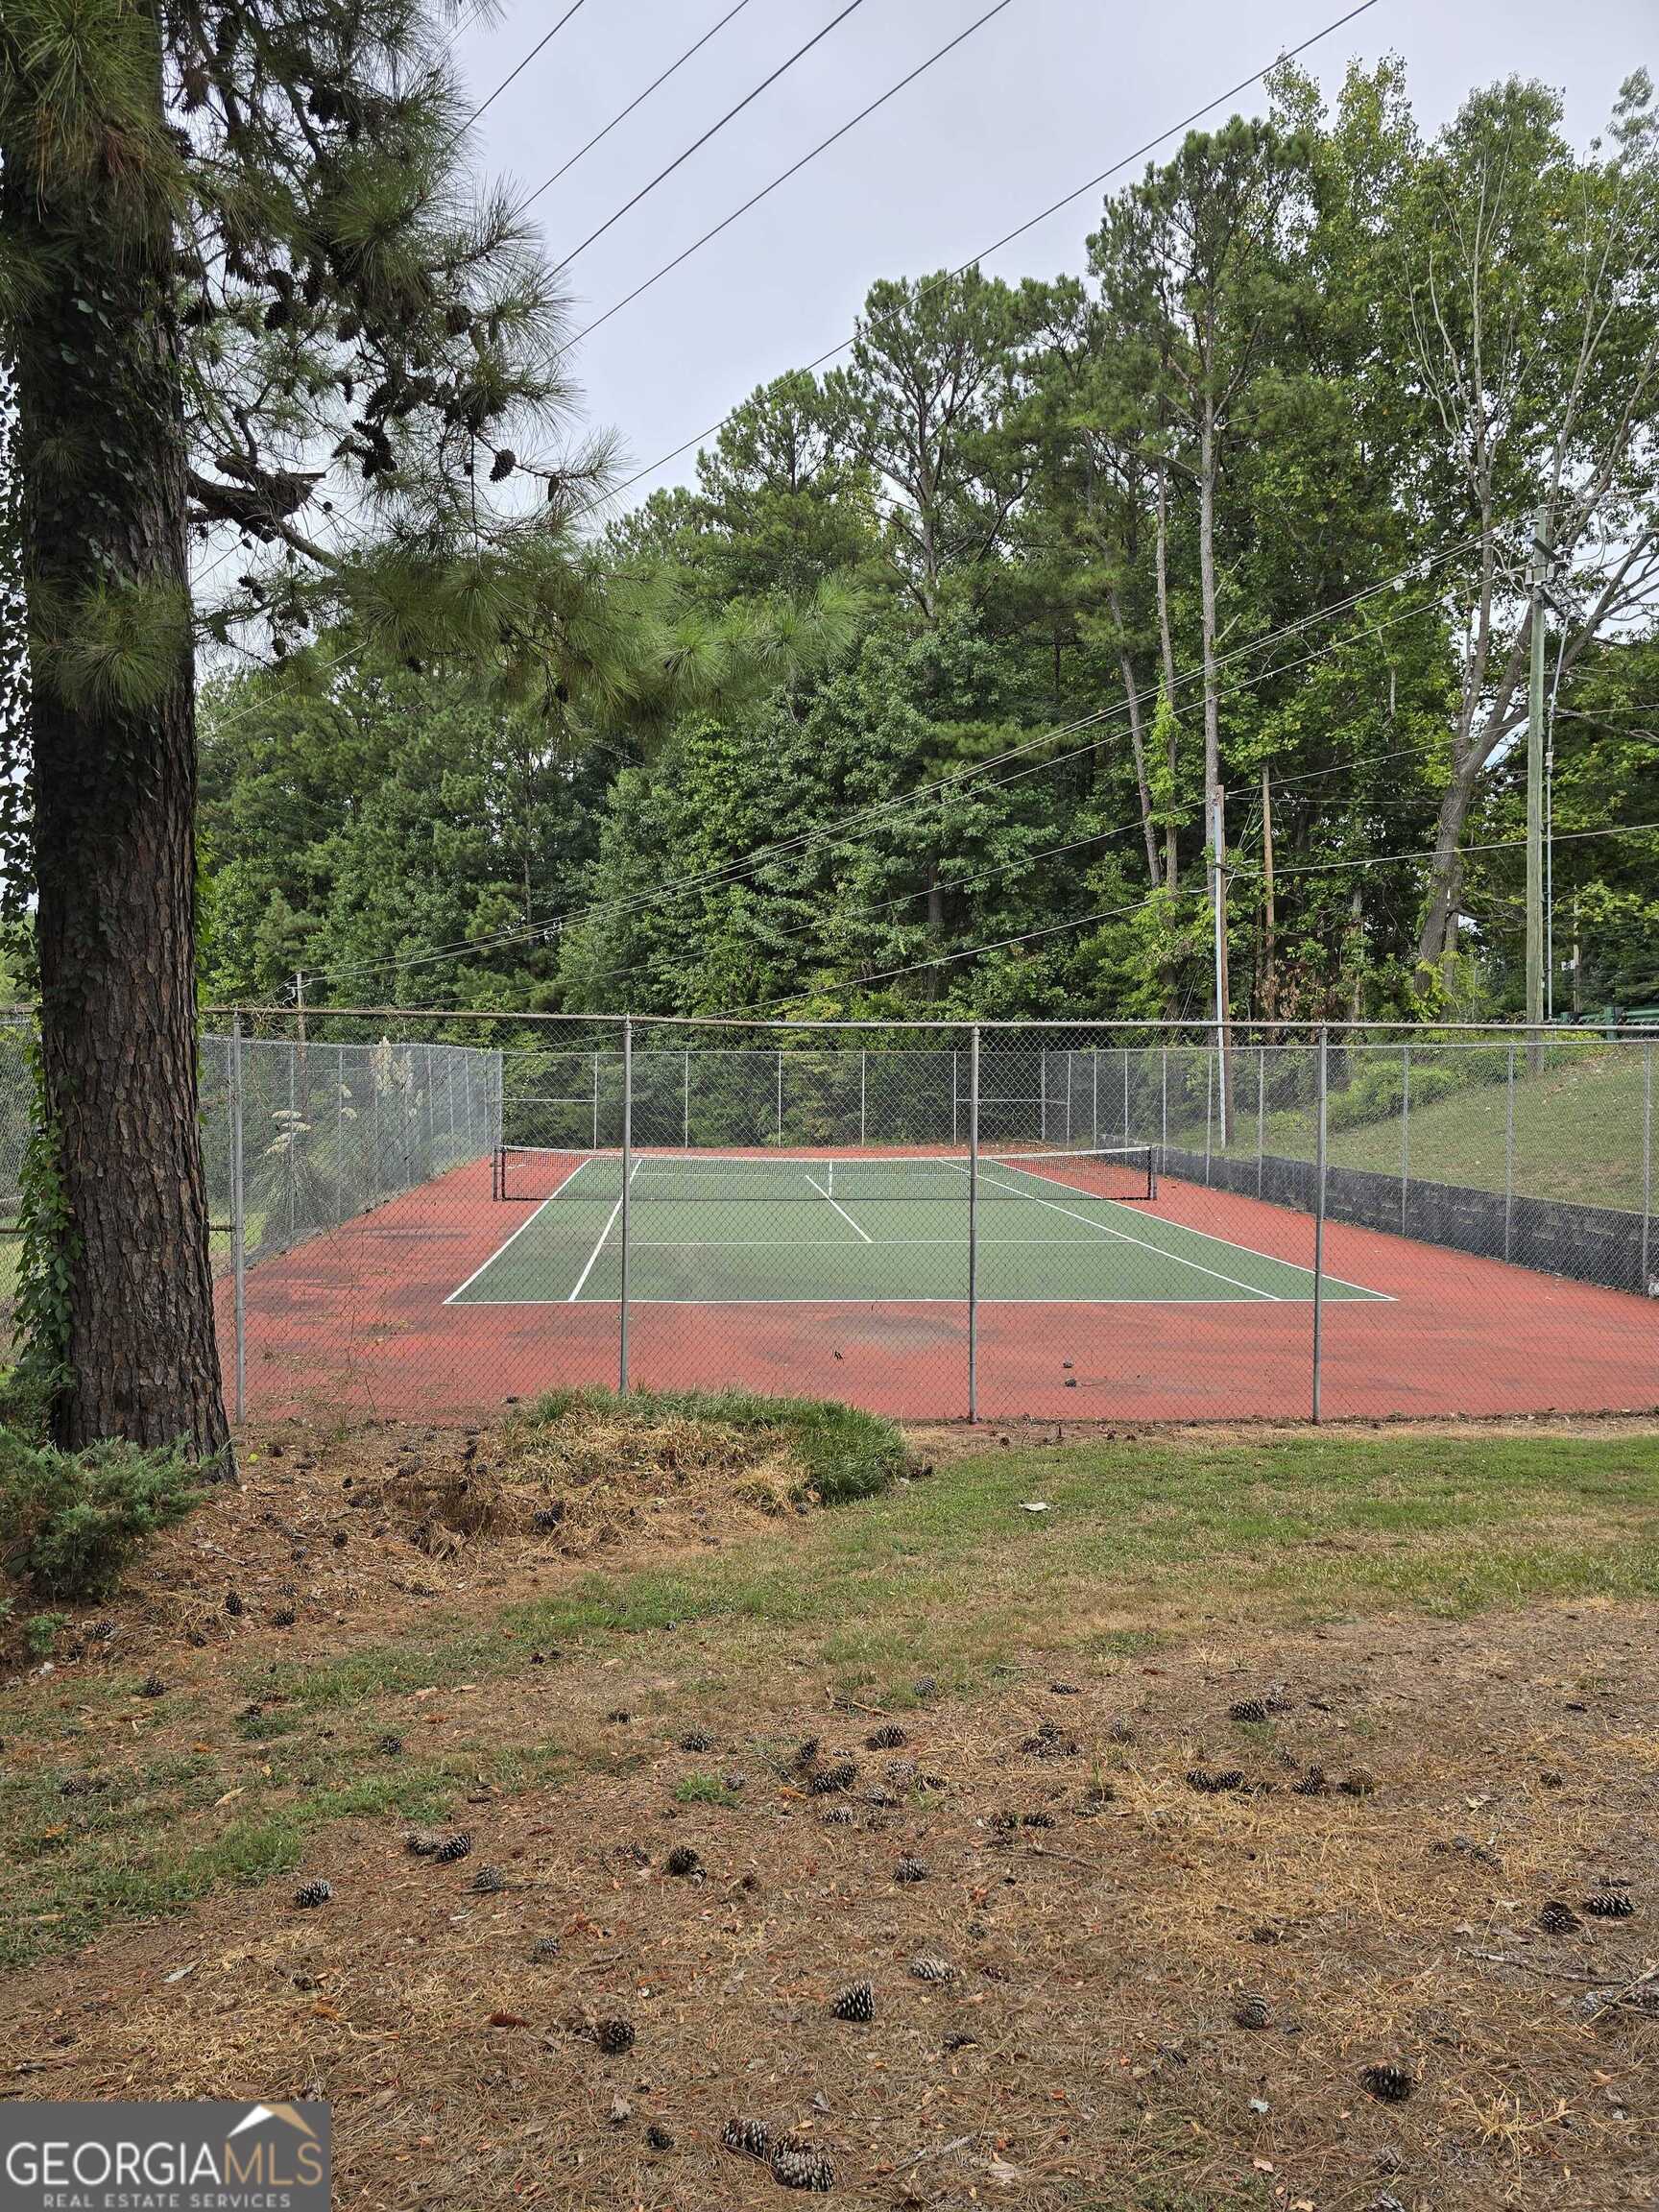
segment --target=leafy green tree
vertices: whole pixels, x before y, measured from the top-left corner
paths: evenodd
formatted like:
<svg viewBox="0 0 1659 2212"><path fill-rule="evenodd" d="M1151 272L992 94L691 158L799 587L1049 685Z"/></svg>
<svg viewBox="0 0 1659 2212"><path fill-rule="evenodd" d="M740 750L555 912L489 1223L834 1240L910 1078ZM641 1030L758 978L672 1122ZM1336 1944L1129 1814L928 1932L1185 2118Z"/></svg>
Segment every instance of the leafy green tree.
<svg viewBox="0 0 1659 2212"><path fill-rule="evenodd" d="M1400 325L1393 342L1413 381L1418 420L1414 494L1441 541L1468 534L1478 553L1459 611L1461 687L1417 949L1423 977L1444 976L1458 949L1463 831L1485 770L1525 716L1531 630L1523 589L1535 510L1543 510L1568 614L1564 663L1571 669L1608 625L1638 622L1659 603L1659 455L1651 428L1659 402L1659 122L1650 77L1639 71L1622 87L1607 144L1579 160L1561 132L1559 96L1517 81L1475 95L1378 209L1393 278L1379 298Z"/></svg>

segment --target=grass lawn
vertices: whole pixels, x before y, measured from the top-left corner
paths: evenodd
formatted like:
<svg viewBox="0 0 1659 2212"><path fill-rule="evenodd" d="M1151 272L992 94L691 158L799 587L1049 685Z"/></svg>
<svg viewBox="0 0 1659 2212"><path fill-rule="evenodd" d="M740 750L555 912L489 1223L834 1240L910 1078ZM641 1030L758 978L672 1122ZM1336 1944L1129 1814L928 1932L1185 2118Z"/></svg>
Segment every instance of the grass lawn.
<svg viewBox="0 0 1659 2212"><path fill-rule="evenodd" d="M1539 1073L1529 1073L1525 1050L1517 1054L1514 1123L1514 1190L1522 1195L1640 1211L1644 1194L1645 1044L1612 1045L1595 1038L1551 1039ZM1411 1048L1412 1091L1409 1117L1409 1169L1413 1178L1489 1190L1504 1190L1508 1138L1504 1050L1496 1046L1477 1052L1414 1042ZM1344 1072L1339 1062L1334 1067L1329 1159L1334 1166L1397 1176L1402 1166L1398 1045L1354 1051L1351 1080L1388 1078L1387 1095L1376 1111L1345 1119ZM1296 1109L1276 1107L1271 1087L1262 1140L1269 1155L1311 1159L1314 1142L1311 1060L1305 1056ZM1255 1059L1248 1051L1238 1054L1236 1148L1254 1158L1257 1141ZM1203 1118L1171 1130L1171 1142L1203 1150L1205 1139ZM1458 1087L1433 1095L1438 1085L1455 1078Z"/></svg>
<svg viewBox="0 0 1659 2212"><path fill-rule="evenodd" d="M1659 1792L1659 1434L1616 1431L1116 1434L1040 1444L1023 1431L912 1437L831 1409L581 1395L552 1403L493 1432L287 1428L250 1439L244 1485L160 1540L115 1604L65 1627L53 1672L19 1672L1 1690L0 2059L40 2096L323 2093L334 2102L338 2200L372 2205L746 2205L772 2200L767 2172L719 2147L729 2116L807 2130L855 2205L1005 2203L1118 2212L1280 2205L1634 2203L1654 2166L1652 1922ZM469 1833L468 1856L441 1866L404 1848L420 1827ZM1379 2103L1361 2075L1386 2061L1410 2076L1407 2103ZM871 1982L875 2020L834 2019L838 1987ZM626 2056L603 2056L594 2025L617 2015L637 2031ZM1628 1917L1584 1911L1603 1880L1630 1891ZM301 1875L334 1885L322 1910L294 1909ZM1573 1907L1571 1932L1538 1928L1547 1899Z"/></svg>

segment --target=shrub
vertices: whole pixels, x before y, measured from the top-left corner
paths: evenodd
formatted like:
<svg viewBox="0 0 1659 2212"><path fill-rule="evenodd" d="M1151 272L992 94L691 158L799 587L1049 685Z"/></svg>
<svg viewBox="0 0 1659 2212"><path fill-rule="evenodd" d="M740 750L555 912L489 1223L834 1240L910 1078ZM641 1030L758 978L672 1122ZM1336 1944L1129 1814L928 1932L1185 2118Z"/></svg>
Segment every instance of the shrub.
<svg viewBox="0 0 1659 2212"><path fill-rule="evenodd" d="M178 1450L144 1450L113 1439L72 1454L36 1443L15 1430L0 1429L0 1566L14 1581L26 1581L42 1599L93 1599L108 1594L135 1549L162 1528L183 1518L200 1500L201 1469Z"/></svg>

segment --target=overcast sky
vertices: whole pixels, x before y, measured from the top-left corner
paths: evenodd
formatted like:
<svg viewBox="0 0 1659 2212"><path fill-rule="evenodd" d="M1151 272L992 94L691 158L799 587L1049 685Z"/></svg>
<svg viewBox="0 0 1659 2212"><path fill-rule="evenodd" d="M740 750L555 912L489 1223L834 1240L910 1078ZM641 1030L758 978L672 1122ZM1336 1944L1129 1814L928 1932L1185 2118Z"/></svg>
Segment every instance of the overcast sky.
<svg viewBox="0 0 1659 2212"><path fill-rule="evenodd" d="M995 19L581 346L576 354L589 421L616 431L630 473L701 433L757 384L844 340L871 281L957 264L1334 20L1340 0L1158 0L1151 6L1079 0L1012 0ZM668 180L573 260L567 275L578 330L991 7L993 0L866 0ZM1657 0L1381 0L1304 57L1331 95L1351 60L1401 54L1419 123L1430 131L1451 116L1471 85L1511 74L1540 78L1565 92L1568 131L1581 146L1603 127L1620 82L1638 66L1659 67ZM733 6L733 0L582 0L572 17L476 125L474 156L480 171L529 193ZM746 0L731 23L535 204L552 259L559 260L843 8L848 0ZM565 12L570 0L502 0L495 18L463 30L455 45L470 91L482 101ZM1001 276L1080 270L1103 193L1094 190L984 263ZM627 494L691 473L688 454ZM1255 85L1216 112L1261 108Z"/></svg>

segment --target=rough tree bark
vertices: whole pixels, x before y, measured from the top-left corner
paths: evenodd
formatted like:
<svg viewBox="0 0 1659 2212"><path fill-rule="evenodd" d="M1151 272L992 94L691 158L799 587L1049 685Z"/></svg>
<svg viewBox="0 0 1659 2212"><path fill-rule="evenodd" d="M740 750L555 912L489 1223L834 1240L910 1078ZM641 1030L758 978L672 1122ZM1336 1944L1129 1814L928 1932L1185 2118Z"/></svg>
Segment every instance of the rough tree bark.
<svg viewBox="0 0 1659 2212"><path fill-rule="evenodd" d="M50 277L14 322L33 687L34 826L44 1083L76 1243L69 1289L68 1379L54 1414L60 1442L71 1447L114 1434L147 1445L181 1440L207 1458L228 1445L215 1333L198 1095L195 1011L194 694L186 556L187 486L170 227L159 213L136 220L115 204L119 180L83 187L60 203L28 175L28 150L1 147L0 213ZM125 674L88 666L84 645L88 609L132 631Z"/></svg>

